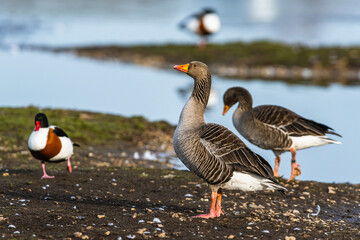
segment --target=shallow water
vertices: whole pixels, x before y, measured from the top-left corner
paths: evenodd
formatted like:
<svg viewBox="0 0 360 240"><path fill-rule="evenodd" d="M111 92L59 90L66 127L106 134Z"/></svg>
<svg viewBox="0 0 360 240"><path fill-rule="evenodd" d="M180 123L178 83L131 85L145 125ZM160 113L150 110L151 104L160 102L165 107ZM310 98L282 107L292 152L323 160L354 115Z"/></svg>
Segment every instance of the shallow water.
<svg viewBox="0 0 360 240"><path fill-rule="evenodd" d="M229 2L210 0L182 0L181 4L166 0L155 0L151 1L135 0L122 1L112 0L100 1L78 0L69 1L49 0L0 0L0 41L9 44L27 43L52 45L97 44L107 44L111 43L122 44L180 42L189 42L194 43L198 40L192 35L181 31L177 28L177 24L188 15L208 6L212 7L218 11L222 21L222 28L219 34L213 37L212 42L222 42L240 40L249 41L264 39L295 43L303 43L313 45L329 45L333 44L350 45L358 45L360 37L360 2L356 0L294 0L290 2L286 0L271 0L233 1Z"/></svg>
<svg viewBox="0 0 360 240"><path fill-rule="evenodd" d="M151 120L164 120L176 124L181 110L187 99L179 93L179 89L191 88L193 81L190 77L172 69L166 70L151 69L128 64L101 62L86 59L82 59L69 55L62 55L34 52L18 52L0 51L0 59L1 67L0 78L3 84L0 90L0 106L11 106L15 107L33 105L43 107L77 109L118 114L126 116L142 115ZM221 124L236 132L232 124L231 117L233 110L229 111L228 115L222 117L222 95L228 87L241 86L246 88L252 93L254 100L254 106L264 104L275 104L285 106L306 117L326 124L334 128L343 138L335 138L342 141L343 145L330 145L298 151L297 158L302 167L302 175L297 179L331 182L345 182L360 183L360 177L358 171L360 163L355 151L359 144L358 136L360 132L360 112L355 106L360 103L360 87L348 87L334 84L328 87L291 85L280 82L273 82L257 80L251 81L244 81L224 79L213 76L213 87L218 96L217 103L206 111L206 121ZM290 153L282 154L282 161L280 167L280 173L286 177L290 176ZM250 148L261 155L273 165L274 157L273 152L260 149L245 141ZM29 130L33 121L29 118Z"/></svg>
<svg viewBox="0 0 360 240"><path fill-rule="evenodd" d="M106 63L77 58L69 55L58 55L46 53L19 51L18 44L41 44L57 46L99 44L127 44L194 43L198 40L193 35L182 32L176 26L185 16L206 6L212 6L219 12L222 22L222 30L212 38L212 42L225 42L239 40L250 41L260 39L267 39L293 43L298 42L311 45L329 45L334 44L351 45L360 43L360 2L356 0L337 1L333 0L292 1L276 0L233 1L226 4L222 1L196 1L184 0L179 4L165 0L145 1L141 0L123 1L112 0L100 1L77 0L69 1L47 0L0 0L0 73L0 106L11 106L15 107L33 105L42 107L65 108L120 114L125 116L142 115L151 120L167 120L175 125L186 99L178 90L191 89L193 79L172 69L166 70L150 69L128 64ZM267 104L277 104L287 107L308 118L316 120L332 127L343 136L341 145L331 145L299 151L297 155L298 161L302 166L301 180L310 180L360 183L358 171L360 164L355 151L359 144L358 136L360 132L360 111L356 108L360 101L360 88L335 85L327 87L290 85L281 82L232 80L213 77L213 87L217 95L217 103L206 111L206 121L221 124L236 132L232 124L231 117L232 109L226 117L222 116L222 95L227 88L240 85L248 89L253 95L254 105ZM290 173L290 153L283 155L280 171L287 178ZM250 148L259 153L273 165L274 157L271 151L266 151L249 144ZM32 120L28 121L31 130Z"/></svg>

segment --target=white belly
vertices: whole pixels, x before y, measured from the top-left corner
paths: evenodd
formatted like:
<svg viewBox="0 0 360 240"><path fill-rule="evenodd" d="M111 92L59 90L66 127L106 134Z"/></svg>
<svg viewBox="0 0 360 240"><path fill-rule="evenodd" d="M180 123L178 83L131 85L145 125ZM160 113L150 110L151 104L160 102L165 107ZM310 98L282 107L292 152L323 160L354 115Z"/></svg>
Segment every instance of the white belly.
<svg viewBox="0 0 360 240"><path fill-rule="evenodd" d="M60 140L62 145L61 150L58 154L50 159L51 160L67 159L68 158L73 154L73 144L69 138L65 137L59 137Z"/></svg>
<svg viewBox="0 0 360 240"><path fill-rule="evenodd" d="M240 190L245 192L250 191L275 190L279 188L280 187L276 187L276 184L270 180L259 176L254 174L245 173L239 172L234 172L233 176L230 181L226 183L223 187L224 189L233 190Z"/></svg>

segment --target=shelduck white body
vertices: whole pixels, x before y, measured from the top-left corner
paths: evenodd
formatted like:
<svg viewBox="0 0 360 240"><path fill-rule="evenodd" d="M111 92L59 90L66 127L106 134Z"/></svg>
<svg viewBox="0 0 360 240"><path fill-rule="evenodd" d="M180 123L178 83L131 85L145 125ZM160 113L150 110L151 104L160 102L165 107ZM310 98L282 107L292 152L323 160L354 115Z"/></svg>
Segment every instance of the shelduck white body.
<svg viewBox="0 0 360 240"><path fill-rule="evenodd" d="M53 176L47 176L45 169L45 162L58 162L67 161L68 162L67 167L68 171L72 173L70 158L73 154L73 146L80 146L77 144L73 143L64 131L58 127L53 125L49 126L47 118L45 114L40 113L35 116L35 123L36 127L29 137L28 143L28 147L32 155L37 159L41 160L44 173L43 178L53 178Z"/></svg>

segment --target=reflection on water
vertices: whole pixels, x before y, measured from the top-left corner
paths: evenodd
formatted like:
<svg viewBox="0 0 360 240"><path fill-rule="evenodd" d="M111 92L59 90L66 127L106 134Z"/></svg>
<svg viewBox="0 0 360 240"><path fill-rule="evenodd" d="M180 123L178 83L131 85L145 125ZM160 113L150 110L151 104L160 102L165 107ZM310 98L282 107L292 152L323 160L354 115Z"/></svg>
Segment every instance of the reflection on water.
<svg viewBox="0 0 360 240"><path fill-rule="evenodd" d="M5 51L0 51L1 72L0 106L24 106L33 105L43 107L77 109L119 114L126 116L142 115L151 120L167 120L175 125L186 99L178 93L178 89L188 89L194 81L190 77L172 70L164 71L123 64L103 63L68 56L19 51L18 44L72 45L105 44L120 44L197 42L196 38L177 29L178 22L189 14L206 6L214 7L220 14L223 28L211 41L218 42L244 40L267 39L310 44L341 44L346 45L359 44L360 34L360 2L356 0L339 1L335 0L291 1L273 0L232 1L231 4L213 0L184 0L179 4L166 0L145 1L141 0L123 1L114 0L100 1L77 0L69 1L47 0L0 0L0 47L10 47ZM297 155L298 161L302 166L302 174L298 179L360 183L358 171L360 164L354 151L358 146L360 111L351 106L360 102L359 88L353 88L335 85L325 88L314 86L291 86L278 82L227 80L213 77L213 88L217 95L217 103L206 111L206 120L224 125L236 133L231 120L231 113L222 117L222 94L230 87L241 85L250 91L254 99L254 105L275 104L287 107L308 118L327 124L343 135L342 145L326 146L299 151ZM290 173L290 154L283 154L280 172L287 178ZM263 156L273 165L274 156L271 151L262 150L245 141L249 147Z"/></svg>
<svg viewBox="0 0 360 240"><path fill-rule="evenodd" d="M1 78L3 84L0 90L0 106L24 106L33 105L43 107L79 109L119 114L125 116L142 115L151 120L167 120L173 124L177 123L180 112L187 99L178 94L178 89L185 89L194 82L190 77L171 69L167 71L152 69L131 65L115 63L105 63L84 59L80 59L67 55L58 55L29 52L19 52L15 55L0 51L0 62L2 63ZM281 105L287 107L304 116L328 125L332 127L343 136L341 145L331 145L298 151L297 155L298 161L302 166L302 174L298 179L305 180L314 180L332 182L347 182L360 183L360 177L358 171L360 164L354 151L358 146L360 111L351 106L360 102L359 88L332 85L326 88L315 86L291 86L280 82L227 80L213 76L213 88L218 94L218 103L206 111L206 121L221 124L236 132L231 119L232 109L227 116L222 116L222 95L229 87L242 86L248 89L253 96L254 105L271 104ZM289 177L290 171L290 154L286 153L282 157L280 171L285 177ZM273 165L274 161L273 152L260 149L244 140L250 148L259 153Z"/></svg>
<svg viewBox="0 0 360 240"><path fill-rule="evenodd" d="M286 0L269 0L235 1L226 4L222 1L208 0L182 0L180 4L165 0L155 0L151 1L135 0L119 1L115 0L99 1L77 0L70 1L46 0L0 0L0 41L7 43L32 43L53 45L96 44L107 44L111 43L124 44L177 42L196 42L196 38L179 30L177 26L180 20L192 13L206 7L214 7L221 16L222 30L211 39L216 42L241 40L250 41L257 39L268 39L293 43L298 42L315 45L322 44L340 44L344 45L359 44L360 34L360 2L356 0L339 1L335 0L314 0L310 1L296 0L290 2Z"/></svg>

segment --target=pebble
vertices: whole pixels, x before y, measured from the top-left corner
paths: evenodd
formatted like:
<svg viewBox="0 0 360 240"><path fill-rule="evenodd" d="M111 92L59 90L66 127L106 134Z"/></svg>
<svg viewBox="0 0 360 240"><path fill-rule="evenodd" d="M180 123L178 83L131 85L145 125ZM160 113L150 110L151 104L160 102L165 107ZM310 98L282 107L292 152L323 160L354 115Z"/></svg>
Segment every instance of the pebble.
<svg viewBox="0 0 360 240"><path fill-rule="evenodd" d="M261 232L266 233L270 233L269 230L264 230Z"/></svg>
<svg viewBox="0 0 360 240"><path fill-rule="evenodd" d="M7 228L17 228L13 225L11 224L7 226L9 227Z"/></svg>
<svg viewBox="0 0 360 240"><path fill-rule="evenodd" d="M77 238L81 238L82 237L82 233L80 232L75 232L74 231L73 236Z"/></svg>
<svg viewBox="0 0 360 240"><path fill-rule="evenodd" d="M155 223L161 223L160 219L158 218L154 218L153 221Z"/></svg>
<svg viewBox="0 0 360 240"><path fill-rule="evenodd" d="M336 194L336 190L335 192L336 188L334 187L329 186L328 189L328 193L331 194Z"/></svg>
<svg viewBox="0 0 360 240"><path fill-rule="evenodd" d="M300 214L300 212L299 211L295 209L294 211L293 209L293 213L296 214Z"/></svg>
<svg viewBox="0 0 360 240"><path fill-rule="evenodd" d="M166 236L165 232L161 232L163 233L158 234L158 237L164 238Z"/></svg>
<svg viewBox="0 0 360 240"><path fill-rule="evenodd" d="M107 235L110 235L110 231L106 231L105 234L105 235L109 236Z"/></svg>
<svg viewBox="0 0 360 240"><path fill-rule="evenodd" d="M130 234L126 236L128 239L135 239L135 235L132 235Z"/></svg>
<svg viewBox="0 0 360 240"><path fill-rule="evenodd" d="M3 175L4 177L9 176L9 173L3 173Z"/></svg>
<svg viewBox="0 0 360 240"><path fill-rule="evenodd" d="M148 230L145 228L141 228L143 229L139 229L137 232L137 233L142 234Z"/></svg>
<svg viewBox="0 0 360 240"><path fill-rule="evenodd" d="M285 240L296 240L296 237L292 236L287 236L286 235Z"/></svg>
<svg viewBox="0 0 360 240"><path fill-rule="evenodd" d="M105 217L105 215L97 215L97 218L101 219Z"/></svg>
<svg viewBox="0 0 360 240"><path fill-rule="evenodd" d="M168 179L172 179L176 176L174 175L170 173L171 174L164 175L163 178Z"/></svg>

